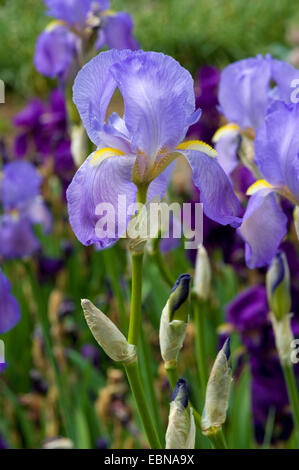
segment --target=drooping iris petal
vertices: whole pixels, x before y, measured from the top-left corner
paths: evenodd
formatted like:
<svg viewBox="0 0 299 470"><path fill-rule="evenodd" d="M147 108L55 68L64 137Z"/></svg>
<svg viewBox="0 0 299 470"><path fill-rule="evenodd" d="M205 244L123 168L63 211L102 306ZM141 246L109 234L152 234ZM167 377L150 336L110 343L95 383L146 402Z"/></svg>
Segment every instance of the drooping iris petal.
<svg viewBox="0 0 299 470"><path fill-rule="evenodd" d="M1 182L1 186L0 195L3 207L5 211L16 209L20 210L27 206L30 203L38 196L41 183L41 176L32 164L26 161L15 161L7 164L3 167L3 174Z"/></svg>
<svg viewBox="0 0 299 470"><path fill-rule="evenodd" d="M47 13L48 15L66 22L69 26L83 26L87 17L88 12L93 11L107 9L109 8L109 0L43 0L48 9Z"/></svg>
<svg viewBox="0 0 299 470"><path fill-rule="evenodd" d="M219 88L219 100L222 111L228 121L236 123L242 128L251 127L256 128L262 123L268 104L268 97L271 74L271 69L270 60L258 57L242 60L231 64L222 71Z"/></svg>
<svg viewBox="0 0 299 470"><path fill-rule="evenodd" d="M139 45L133 35L133 29L134 25L133 21L131 17L128 13L124 12L119 12L114 15L108 16L106 20L103 28L100 32L100 40L97 45L98 48L102 47L104 42L110 49L128 49L135 50L139 49Z"/></svg>
<svg viewBox="0 0 299 470"><path fill-rule="evenodd" d="M123 156L119 156L108 158L103 161L98 165L91 165L94 154L91 154L79 169L74 178L67 191L68 210L69 214L70 222L74 232L81 243L85 245L89 245L93 243L98 243L102 249L108 246L115 242L116 239L125 232L127 223L130 217L126 215L128 206L136 201L137 188L132 181L132 173L135 160L135 157ZM107 217L107 225L112 226L115 224L115 236L104 238L100 238L97 234L96 227L97 223L102 216ZM112 207L107 206L107 212L96 215L96 209L98 205L102 203L112 205Z"/></svg>
<svg viewBox="0 0 299 470"><path fill-rule="evenodd" d="M41 33L37 40L34 61L35 66L40 74L53 78L58 77L63 79L68 71L77 52L78 42L78 38L66 28L63 26L58 26L51 30L46 30Z"/></svg>
<svg viewBox="0 0 299 470"><path fill-rule="evenodd" d="M242 224L238 230L238 232L246 243L245 248L245 258L247 266L251 268L266 266L272 259L276 252L279 245L286 233L287 218L278 205L274 194L269 190L265 189L259 191L250 197L246 211L244 215Z"/></svg>
<svg viewBox="0 0 299 470"><path fill-rule="evenodd" d="M203 204L203 210L206 215L213 220L224 225L230 224L234 227L238 227L241 223L240 212L241 214L241 205L233 190L231 183L224 171L219 164L216 159L196 150L179 151L186 156L192 170L192 176L194 184L200 191L200 199Z"/></svg>
<svg viewBox="0 0 299 470"><path fill-rule="evenodd" d="M13 120L13 124L18 127L24 127L28 129L32 128L37 124L39 120L41 115L45 112L45 107L42 101L35 98L30 101L25 108L16 115Z"/></svg>
<svg viewBox="0 0 299 470"><path fill-rule="evenodd" d="M95 57L83 67L76 77L73 89L73 99L78 109L84 126L92 142L99 146L103 143L99 134L104 125L107 108L116 87L116 83L110 72L111 65L116 62L127 57L132 51L122 51L112 50L101 53Z"/></svg>
<svg viewBox="0 0 299 470"><path fill-rule="evenodd" d="M23 217L16 219L8 214L6 214L0 217L0 254L6 258L22 258L31 255L39 249L40 244L33 231L31 223L27 219Z"/></svg>
<svg viewBox="0 0 299 470"><path fill-rule="evenodd" d="M131 148L135 151L143 152L149 157L156 156L159 150L164 148L169 149L175 148L178 143L183 139L190 124L195 122L199 115L193 121L192 117L195 107L193 80L188 71L172 58L161 53L137 51L130 54L127 59L115 63L111 68L111 72L122 94L125 104L125 110L124 119L127 127L132 137Z"/></svg>
<svg viewBox="0 0 299 470"><path fill-rule="evenodd" d="M264 122L257 131L255 141L255 162L265 179L273 185L280 186L286 186L291 192L294 198L299 201L299 134L298 130L299 120L299 105L287 105L280 101L274 101L269 108Z"/></svg>
<svg viewBox="0 0 299 470"><path fill-rule="evenodd" d="M10 283L3 273L0 268L0 335L8 331L14 327L18 323L20 319L20 308L18 303L14 296L11 293L11 287ZM0 364L0 368L6 362Z"/></svg>

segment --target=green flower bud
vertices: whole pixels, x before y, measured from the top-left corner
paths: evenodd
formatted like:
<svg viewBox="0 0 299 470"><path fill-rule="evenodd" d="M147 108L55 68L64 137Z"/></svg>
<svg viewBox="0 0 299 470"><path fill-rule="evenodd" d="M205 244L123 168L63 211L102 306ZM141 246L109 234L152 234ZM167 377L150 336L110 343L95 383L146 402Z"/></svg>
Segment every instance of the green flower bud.
<svg viewBox="0 0 299 470"><path fill-rule="evenodd" d="M291 320L292 314L285 315L282 319L277 319L275 315L271 314L270 316L274 332L276 346L281 363L286 365L291 364L291 354L292 350L291 348L292 342L294 338L291 328Z"/></svg>
<svg viewBox="0 0 299 470"><path fill-rule="evenodd" d="M286 256L282 251L278 251L271 263L266 276L266 282L268 301L271 310L277 319L280 319L284 316L290 313L291 306L290 285L290 274Z"/></svg>
<svg viewBox="0 0 299 470"><path fill-rule="evenodd" d="M298 240L299 240L299 206L295 206L294 213L294 220L295 228Z"/></svg>
<svg viewBox="0 0 299 470"><path fill-rule="evenodd" d="M160 324L159 336L161 353L163 359L166 367L176 366L178 355L182 347L185 338L189 309L189 290L191 277L187 274L183 274L177 280L172 290L169 298L162 312Z"/></svg>
<svg viewBox="0 0 299 470"><path fill-rule="evenodd" d="M128 342L125 337L111 320L102 312L97 308L87 299L82 299L81 302L86 321L95 339L109 357L113 360L127 365L137 360L136 352L136 347Z"/></svg>
<svg viewBox="0 0 299 470"><path fill-rule="evenodd" d="M180 378L177 383L173 393L172 400L170 406L170 411L168 425L166 433L166 449L194 449L195 445L195 432L196 434L195 423L193 413L191 408L187 408L188 402L188 387L187 383L184 379Z"/></svg>
<svg viewBox="0 0 299 470"><path fill-rule="evenodd" d="M214 363L208 382L206 392L205 404L202 416L201 426L204 433L207 434L212 433L221 428L222 424L225 422L229 399L229 395L232 378L232 371L230 365L230 339L228 338L219 352Z"/></svg>
<svg viewBox="0 0 299 470"><path fill-rule="evenodd" d="M206 250L202 244L199 244L197 252L196 263L194 276L193 289L194 293L201 299L205 300L209 297L211 282L211 268L209 258Z"/></svg>

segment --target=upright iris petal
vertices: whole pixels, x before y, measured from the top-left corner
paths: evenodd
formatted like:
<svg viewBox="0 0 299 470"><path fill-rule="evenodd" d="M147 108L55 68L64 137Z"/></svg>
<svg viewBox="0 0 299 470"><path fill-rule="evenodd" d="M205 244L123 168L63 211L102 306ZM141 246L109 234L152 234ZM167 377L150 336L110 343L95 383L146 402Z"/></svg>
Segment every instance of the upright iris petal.
<svg viewBox="0 0 299 470"><path fill-rule="evenodd" d="M110 202L115 209L119 195L127 195L128 204L135 201L137 189L134 183L148 186L148 200L155 196L163 196L172 171L173 160L182 154L189 160L193 173L194 182L201 190L204 208L211 218L225 224L231 223L235 226L240 224L239 214L240 205L225 174L214 158L215 152L208 146L200 143L189 146L181 143L189 127L200 118L200 110L195 111L195 99L192 79L189 73L173 59L161 53L125 50L121 51L111 50L100 54L85 65L76 78L74 86L74 99L85 127L92 141L98 146L98 150L84 162L69 187L67 194L70 222L79 240L85 244L98 242L103 246L108 244L95 235L95 226L100 217L94 213L96 206L101 202ZM107 108L117 86L123 96L125 112L123 118L114 113L105 121Z"/></svg>
<svg viewBox="0 0 299 470"><path fill-rule="evenodd" d="M48 8L47 14L65 22L71 26L84 25L88 12L94 9L99 9L103 10L109 8L109 0L44 0L44 2Z"/></svg>
<svg viewBox="0 0 299 470"><path fill-rule="evenodd" d="M42 178L31 163L24 161L15 161L4 166L1 184L0 194L4 211L21 209L27 206L34 199L38 196L42 179Z"/></svg>
<svg viewBox="0 0 299 470"><path fill-rule="evenodd" d="M34 59L35 66L39 73L52 78L58 76L63 79L65 75L68 71L77 52L78 48L78 38L65 27L63 26L58 26L50 30L46 30L41 33L37 41Z"/></svg>
<svg viewBox="0 0 299 470"><path fill-rule="evenodd" d="M120 49L118 50L127 49L135 50L139 49L139 45L133 35L133 30L134 24L132 18L128 13L124 12L119 12L115 14L107 17L104 23L103 29L100 30L100 36L96 45L96 48L99 49L106 44L109 49Z"/></svg>
<svg viewBox="0 0 299 470"><path fill-rule="evenodd" d="M299 135L298 131L299 119L299 104L290 104L288 105L280 101L273 102L268 111L264 123L257 131L255 142L255 162L266 181L270 184L283 192L287 193L291 199L299 204Z"/></svg>
<svg viewBox="0 0 299 470"><path fill-rule="evenodd" d="M260 57L243 60L232 64L225 68L222 73L219 88L219 100L222 111L228 120L237 124L242 128L251 127L255 128L262 123L268 104L268 94L271 75L271 68L270 61Z"/></svg>
<svg viewBox="0 0 299 470"><path fill-rule="evenodd" d="M18 323L20 319L20 309L17 301L11 293L11 287L10 283L3 273L0 268L0 335L8 331L14 327Z"/></svg>

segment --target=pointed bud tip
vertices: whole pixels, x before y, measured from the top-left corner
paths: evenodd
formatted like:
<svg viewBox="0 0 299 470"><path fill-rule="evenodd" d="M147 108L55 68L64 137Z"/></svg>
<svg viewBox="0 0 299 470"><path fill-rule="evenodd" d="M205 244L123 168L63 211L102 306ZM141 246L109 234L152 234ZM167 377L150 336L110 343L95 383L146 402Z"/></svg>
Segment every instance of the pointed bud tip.
<svg viewBox="0 0 299 470"><path fill-rule="evenodd" d="M175 388L172 395L171 401L177 401L185 408L186 408L188 404L189 394L189 386L187 381L183 378L179 378L179 379L176 384Z"/></svg>
<svg viewBox="0 0 299 470"><path fill-rule="evenodd" d="M187 289L188 289L190 284L191 278L190 274L184 273L185 274L181 274L176 281L171 291L172 294L175 291L179 285L181 285Z"/></svg>
<svg viewBox="0 0 299 470"><path fill-rule="evenodd" d="M223 351L227 359L228 360L229 360L231 353L230 345L231 341L230 337L228 337L225 342L222 349L223 349Z"/></svg>

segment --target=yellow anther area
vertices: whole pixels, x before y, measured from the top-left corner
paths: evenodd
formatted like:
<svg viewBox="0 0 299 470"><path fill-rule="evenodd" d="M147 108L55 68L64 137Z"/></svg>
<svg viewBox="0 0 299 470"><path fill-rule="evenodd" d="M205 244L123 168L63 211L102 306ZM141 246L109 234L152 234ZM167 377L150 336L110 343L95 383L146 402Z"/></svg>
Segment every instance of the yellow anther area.
<svg viewBox="0 0 299 470"><path fill-rule="evenodd" d="M220 138L231 133L237 133L240 129L238 125L234 123L229 123L219 128L215 133L212 139L213 142L217 142Z"/></svg>
<svg viewBox="0 0 299 470"><path fill-rule="evenodd" d="M178 145L177 150L193 150L202 152L206 154L211 157L215 158L217 156L217 152L209 145L202 141L196 140L192 140L184 142L183 142Z"/></svg>
<svg viewBox="0 0 299 470"><path fill-rule="evenodd" d="M121 151L117 149L111 148L106 147L96 151L90 161L90 166L98 166L103 161L108 158L126 155Z"/></svg>
<svg viewBox="0 0 299 470"><path fill-rule="evenodd" d="M55 29L56 27L60 26L64 26L67 24L63 21L61 20L54 20L52 21L46 26L45 31L47 31L49 32Z"/></svg>
<svg viewBox="0 0 299 470"><path fill-rule="evenodd" d="M262 189L274 189L274 187L265 180L263 179L259 180L258 180L250 186L247 190L246 194L248 195L252 195Z"/></svg>

